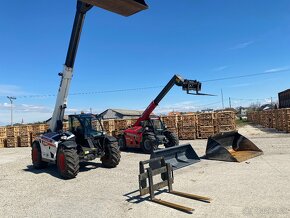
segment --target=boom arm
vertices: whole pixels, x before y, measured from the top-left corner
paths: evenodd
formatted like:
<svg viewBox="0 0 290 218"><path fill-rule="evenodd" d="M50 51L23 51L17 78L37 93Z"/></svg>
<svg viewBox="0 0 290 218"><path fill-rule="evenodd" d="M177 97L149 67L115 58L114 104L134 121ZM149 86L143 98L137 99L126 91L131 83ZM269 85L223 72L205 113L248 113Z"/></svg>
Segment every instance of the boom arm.
<svg viewBox="0 0 290 218"><path fill-rule="evenodd" d="M78 1L77 4L77 9L75 17L68 50L64 67L63 72L58 74L61 76L61 80L56 102L49 129L54 132L62 129L62 125L65 109L67 105L67 98L71 81L73 74L73 68L75 60L79 42L86 13L89 10L93 7L92 5Z"/></svg>
<svg viewBox="0 0 290 218"><path fill-rule="evenodd" d="M181 86L183 90L187 91L187 94L192 94L188 91L193 90L197 92L200 91L201 87L201 83L195 80L187 80L178 75L174 75L171 79L158 95L149 105L142 114L140 118L139 118L133 126L139 126L141 121L148 120L150 116L150 115L160 102L171 89L174 85Z"/></svg>
<svg viewBox="0 0 290 218"><path fill-rule="evenodd" d="M67 98L70 84L73 73L73 68L83 25L85 18L86 12L90 10L93 6L97 6L102 8L124 16L129 16L139 12L148 8L148 7L144 0L77 0L77 9L74 21L73 29L71 35L70 42L68 50L65 64L63 72L59 74L62 77L53 114L50 124L49 130L55 132L62 129L62 124L64 113L67 103Z"/></svg>

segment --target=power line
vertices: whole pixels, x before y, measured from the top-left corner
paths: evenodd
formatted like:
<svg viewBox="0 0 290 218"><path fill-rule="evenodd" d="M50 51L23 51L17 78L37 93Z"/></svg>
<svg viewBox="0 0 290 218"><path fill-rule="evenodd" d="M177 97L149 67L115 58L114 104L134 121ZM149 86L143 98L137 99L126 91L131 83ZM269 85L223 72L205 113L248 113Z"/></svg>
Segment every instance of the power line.
<svg viewBox="0 0 290 218"><path fill-rule="evenodd" d="M151 89L154 89L159 88L164 86L151 86L153 87L148 87L132 88L126 89L108 90L101 91L83 92L73 93L69 94L69 96L80 95L91 95L98 94L111 93L120 92L135 91L139 91ZM58 95L56 94L41 94L37 95L25 95L17 96L17 98L39 98L54 97ZM4 96L0 96L1 97L6 97Z"/></svg>
<svg viewBox="0 0 290 218"><path fill-rule="evenodd" d="M241 78L243 78L257 76L262 75L275 74L279 73L286 72L290 71L290 69L283 69L285 70L275 71L270 71L261 73L249 74L236 76L226 77L213 79L201 81L202 82L206 82L204 83L209 82L218 81L227 80Z"/></svg>
<svg viewBox="0 0 290 218"><path fill-rule="evenodd" d="M235 98L231 97L231 100L235 100L246 101L260 101L268 99L272 99L270 98L274 99L278 99L278 97L273 97L259 98L247 99L239 98Z"/></svg>
<svg viewBox="0 0 290 218"><path fill-rule="evenodd" d="M100 94L111 93L122 92L135 91L139 91L152 89L161 88L165 86L152 86L150 87L141 87L124 89L110 90L98 91L86 92L82 92L68 94L71 96L78 95L89 95ZM274 74L279 73L286 72L290 71L290 69L283 69L285 70L276 71L272 71L260 73L250 74L235 76L219 78L201 81L203 83L218 81L228 80L242 78L257 76L262 75ZM22 95L16 97L18 98L41 98L54 97L57 95L55 94L39 94L35 95ZM0 98L6 98L6 96L0 96Z"/></svg>

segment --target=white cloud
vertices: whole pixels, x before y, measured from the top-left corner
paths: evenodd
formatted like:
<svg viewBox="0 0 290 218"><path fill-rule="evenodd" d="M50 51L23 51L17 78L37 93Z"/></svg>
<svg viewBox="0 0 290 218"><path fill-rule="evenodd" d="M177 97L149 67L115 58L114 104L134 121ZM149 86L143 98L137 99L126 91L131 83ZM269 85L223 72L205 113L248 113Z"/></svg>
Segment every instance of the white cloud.
<svg viewBox="0 0 290 218"><path fill-rule="evenodd" d="M230 67L228 66L224 65L226 66L220 66L213 69L213 71L217 72L222 71Z"/></svg>
<svg viewBox="0 0 290 218"><path fill-rule="evenodd" d="M269 69L264 71L266 73L273 73L278 72L289 71L290 69L290 67L288 66L284 67L282 67Z"/></svg>
<svg viewBox="0 0 290 218"><path fill-rule="evenodd" d="M194 111L198 109L196 102L190 101L183 101L185 102L181 102L168 105L160 106L160 107L158 106L154 111L155 114L168 114L166 113L174 111L185 112Z"/></svg>
<svg viewBox="0 0 290 218"><path fill-rule="evenodd" d="M246 42L240 43L230 48L230 50L242 49L247 47L253 44L255 42L253 41L250 41Z"/></svg>
<svg viewBox="0 0 290 218"><path fill-rule="evenodd" d="M21 87L14 85L0 84L0 95L4 95L3 96L7 95L12 96L23 95L28 94L22 90Z"/></svg>

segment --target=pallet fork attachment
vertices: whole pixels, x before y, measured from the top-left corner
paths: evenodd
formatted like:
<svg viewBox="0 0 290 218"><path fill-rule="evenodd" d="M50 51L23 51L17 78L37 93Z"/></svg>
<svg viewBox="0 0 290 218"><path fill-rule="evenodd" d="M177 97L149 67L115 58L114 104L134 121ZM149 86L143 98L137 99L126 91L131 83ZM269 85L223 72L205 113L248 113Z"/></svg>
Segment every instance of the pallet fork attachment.
<svg viewBox="0 0 290 218"><path fill-rule="evenodd" d="M205 202L210 203L211 199L210 198L177 191L173 190L172 186L174 179L172 167L169 163L165 163L163 156L156 158L145 161L140 161L139 165L140 169L139 180L139 189L141 197L142 196L150 193L150 201L178 210L188 213L193 213L191 212L195 210L193 208L170 202L159 199L156 198L154 191L158 190L167 186L168 186L168 193L191 199ZM147 168L145 173L145 164L149 164L153 162L159 162L161 167L156 169ZM153 176L160 175L163 181L156 184L154 184L153 180ZM149 182L149 186L147 188L147 178Z"/></svg>
<svg viewBox="0 0 290 218"><path fill-rule="evenodd" d="M263 154L263 151L257 147L254 143L247 138L240 134L236 131L226 132L217 134L210 137L208 139L206 150L206 154L202 158L213 160L216 160L232 162L242 162L246 160Z"/></svg>

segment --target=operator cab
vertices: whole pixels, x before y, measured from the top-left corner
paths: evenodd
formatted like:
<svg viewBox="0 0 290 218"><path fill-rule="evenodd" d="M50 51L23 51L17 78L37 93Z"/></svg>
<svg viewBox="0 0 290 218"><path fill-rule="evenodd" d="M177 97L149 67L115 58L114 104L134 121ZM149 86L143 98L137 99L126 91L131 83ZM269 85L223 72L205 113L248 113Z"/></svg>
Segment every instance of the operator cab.
<svg viewBox="0 0 290 218"><path fill-rule="evenodd" d="M142 121L141 124L144 130L150 130L158 134L158 133L161 134L166 128L166 127L160 119L159 117L152 117L148 120Z"/></svg>
<svg viewBox="0 0 290 218"><path fill-rule="evenodd" d="M81 114L79 115L69 115L69 131L76 135L76 138L80 138L85 139L88 137L95 137L102 136L104 133L104 131L101 123L99 119L97 119L94 115L90 114Z"/></svg>

